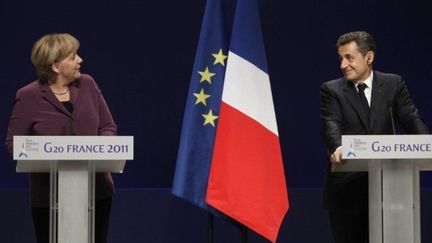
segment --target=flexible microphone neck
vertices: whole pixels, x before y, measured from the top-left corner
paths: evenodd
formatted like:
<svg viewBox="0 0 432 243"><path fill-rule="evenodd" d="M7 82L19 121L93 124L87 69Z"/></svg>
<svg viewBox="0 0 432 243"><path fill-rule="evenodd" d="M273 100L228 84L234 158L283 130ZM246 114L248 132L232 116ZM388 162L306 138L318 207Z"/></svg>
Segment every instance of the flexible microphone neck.
<svg viewBox="0 0 432 243"><path fill-rule="evenodd" d="M388 100L387 104L390 114L390 115L392 126L393 135L396 135L394 120L393 115L392 103L389 101Z"/></svg>

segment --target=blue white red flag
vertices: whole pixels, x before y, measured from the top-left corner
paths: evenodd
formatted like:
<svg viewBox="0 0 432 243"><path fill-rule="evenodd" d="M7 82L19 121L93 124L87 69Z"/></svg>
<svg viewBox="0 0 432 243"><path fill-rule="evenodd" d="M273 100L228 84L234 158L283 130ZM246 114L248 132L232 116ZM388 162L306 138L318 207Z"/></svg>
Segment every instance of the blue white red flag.
<svg viewBox="0 0 432 243"><path fill-rule="evenodd" d="M232 22L228 22L222 17L231 16L224 11L222 1L208 0L194 70L198 67L198 76L192 78L183 126L182 135L173 189L173 193L212 211L216 209L245 225L273 242L277 239L278 232L289 205L275 113L266 61L258 7L256 0L237 0ZM216 39L219 46L200 49L203 38L213 44ZM216 7L219 17L208 19L211 6ZM227 26L231 26L231 35L227 36ZM205 56L211 60L203 58L198 54Z"/></svg>

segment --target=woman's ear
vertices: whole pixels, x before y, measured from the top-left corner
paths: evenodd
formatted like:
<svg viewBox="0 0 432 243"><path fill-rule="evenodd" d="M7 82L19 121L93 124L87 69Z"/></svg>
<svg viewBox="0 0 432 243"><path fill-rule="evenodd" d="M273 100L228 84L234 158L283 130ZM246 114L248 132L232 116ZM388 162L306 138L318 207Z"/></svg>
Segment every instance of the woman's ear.
<svg viewBox="0 0 432 243"><path fill-rule="evenodd" d="M59 71L59 67L57 63L55 63L51 65L52 70L56 73L58 74L60 70Z"/></svg>

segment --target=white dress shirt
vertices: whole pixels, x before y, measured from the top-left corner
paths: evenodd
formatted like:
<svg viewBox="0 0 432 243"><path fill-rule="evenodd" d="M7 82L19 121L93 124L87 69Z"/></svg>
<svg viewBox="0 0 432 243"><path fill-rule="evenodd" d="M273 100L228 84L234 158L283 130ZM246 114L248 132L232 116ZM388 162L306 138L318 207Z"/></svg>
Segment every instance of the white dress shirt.
<svg viewBox="0 0 432 243"><path fill-rule="evenodd" d="M373 71L371 71L371 73L367 79L362 82L359 82L355 83L355 86L358 93L358 89L357 86L362 83L365 83L367 86L367 88L365 88L364 92L368 102L370 108L371 100L372 89L373 75Z"/></svg>

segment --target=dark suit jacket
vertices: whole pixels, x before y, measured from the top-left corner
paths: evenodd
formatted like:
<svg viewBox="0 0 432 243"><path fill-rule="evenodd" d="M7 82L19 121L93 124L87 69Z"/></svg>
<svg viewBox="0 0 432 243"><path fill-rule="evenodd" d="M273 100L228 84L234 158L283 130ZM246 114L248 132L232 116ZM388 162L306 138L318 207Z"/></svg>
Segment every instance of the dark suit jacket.
<svg viewBox="0 0 432 243"><path fill-rule="evenodd" d="M42 84L38 81L33 82L18 90L9 123L6 140L6 146L11 155L13 150L13 135L50 135L54 136L61 135L116 135L117 127L113 120L106 103L95 81L91 76L83 74L79 79L70 84L70 100L73 105L73 111L71 114L56 97L47 84ZM45 207L49 206L49 177L47 173L30 174L30 189L32 206L37 207ZM96 199L98 200L112 196L114 187L111 175L102 173L96 175Z"/></svg>
<svg viewBox="0 0 432 243"><path fill-rule="evenodd" d="M375 70L373 78L370 111L370 120L367 121L366 114L363 112L359 96L354 84L344 78L341 78L323 83L321 87L320 95L321 99L321 109L320 114L322 125L321 132L325 142L328 154L332 154L341 144L341 135L382 134L393 134L389 106L392 106L395 119L407 133L414 134L425 134L429 133L428 129L422 120L409 94L402 77L394 74L382 73ZM331 209L336 208L354 211L358 209L361 204L367 203L367 173L333 173L330 171L331 167L329 163L324 191L324 207ZM361 187L363 192L354 192Z"/></svg>

